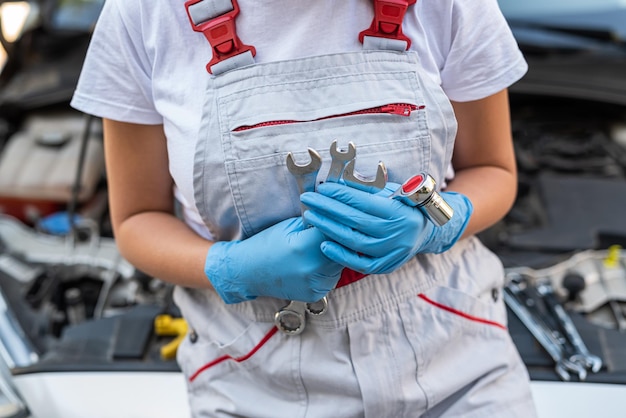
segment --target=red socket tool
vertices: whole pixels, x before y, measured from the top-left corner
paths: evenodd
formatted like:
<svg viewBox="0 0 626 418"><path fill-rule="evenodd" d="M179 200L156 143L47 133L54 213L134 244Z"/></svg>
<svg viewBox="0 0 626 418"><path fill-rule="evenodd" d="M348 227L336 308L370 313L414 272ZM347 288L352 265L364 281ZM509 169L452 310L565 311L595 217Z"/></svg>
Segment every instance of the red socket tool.
<svg viewBox="0 0 626 418"><path fill-rule="evenodd" d="M436 190L436 183L431 175L424 173L420 173L405 181L390 197L399 200L403 203L410 206L419 208L425 215L429 219L438 226L441 226L450 220L453 214L453 209L442 197Z"/></svg>

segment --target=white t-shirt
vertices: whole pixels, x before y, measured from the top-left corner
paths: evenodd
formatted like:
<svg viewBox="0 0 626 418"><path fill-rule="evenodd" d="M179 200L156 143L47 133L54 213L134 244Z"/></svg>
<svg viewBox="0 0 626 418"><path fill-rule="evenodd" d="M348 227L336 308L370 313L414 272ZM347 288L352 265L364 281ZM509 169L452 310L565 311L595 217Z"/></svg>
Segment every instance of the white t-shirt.
<svg viewBox="0 0 626 418"><path fill-rule="evenodd" d="M192 31L183 0L107 0L95 30L76 91L71 103L77 109L100 117L141 124L163 124L167 138L171 173L176 185L175 192L184 209L187 220L199 232L207 236L194 204L193 181L193 162L196 137L202 116L205 82L209 76L205 68L212 56L210 47L203 34ZM411 49L417 52L423 68L443 89L452 101L468 101L483 98L502 90L521 78L528 68L495 0L419 0L410 7L404 20L403 31L412 41ZM362 50L357 34L370 27L374 14L372 0L310 1L282 0L239 0L240 12L236 21L237 32L243 43L256 46L256 62L265 62L332 53Z"/></svg>

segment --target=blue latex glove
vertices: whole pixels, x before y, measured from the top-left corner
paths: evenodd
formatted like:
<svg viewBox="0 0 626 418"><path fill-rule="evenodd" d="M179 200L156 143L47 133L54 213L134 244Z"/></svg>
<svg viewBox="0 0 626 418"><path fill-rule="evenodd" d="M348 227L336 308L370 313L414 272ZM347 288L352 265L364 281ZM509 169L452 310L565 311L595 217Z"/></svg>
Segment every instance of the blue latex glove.
<svg viewBox="0 0 626 418"><path fill-rule="evenodd" d="M283 299L310 302L318 301L334 288L339 279L343 266L331 261L321 252L320 245L327 238L316 228L307 228L303 226L302 218L298 217L285 220L243 241L217 242L212 245L208 253L205 264L205 273L220 297L228 304L254 299L258 296L269 296Z"/></svg>
<svg viewBox="0 0 626 418"><path fill-rule="evenodd" d="M454 216L440 228L427 219L420 209L408 206L395 199L390 199L391 189L395 190L400 185L390 184L391 188L375 195L337 183L325 183L318 186L318 191L301 194L301 201L310 209L305 212L305 222L316 227L329 238L321 247L324 254L336 262L354 270L367 274L386 273L392 272L418 253L440 253L446 251L459 239L466 227L473 209L471 202L463 195L451 192L442 192L442 196L454 210Z"/></svg>

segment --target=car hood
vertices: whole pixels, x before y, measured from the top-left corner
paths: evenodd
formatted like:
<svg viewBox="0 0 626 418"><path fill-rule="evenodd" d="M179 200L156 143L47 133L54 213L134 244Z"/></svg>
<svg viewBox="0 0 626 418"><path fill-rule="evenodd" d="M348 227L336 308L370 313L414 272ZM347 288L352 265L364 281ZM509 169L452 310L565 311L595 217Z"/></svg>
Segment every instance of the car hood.
<svg viewBox="0 0 626 418"><path fill-rule="evenodd" d="M515 92L594 100L618 104L626 104L626 80L623 75L626 74L626 10L622 9L608 10L599 12L580 14L563 14L507 17L514 35L529 64L529 70L526 76L510 89Z"/></svg>

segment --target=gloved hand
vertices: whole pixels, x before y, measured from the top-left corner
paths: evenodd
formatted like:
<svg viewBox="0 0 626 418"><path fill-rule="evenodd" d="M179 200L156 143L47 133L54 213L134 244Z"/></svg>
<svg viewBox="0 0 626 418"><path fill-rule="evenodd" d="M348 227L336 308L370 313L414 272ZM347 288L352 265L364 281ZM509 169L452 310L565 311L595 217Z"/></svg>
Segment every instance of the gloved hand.
<svg viewBox="0 0 626 418"><path fill-rule="evenodd" d="M321 252L320 245L327 238L316 228L304 228L302 218L298 217L285 220L245 240L214 243L209 250L205 264L205 273L220 297L228 304L254 299L258 296L270 296L282 299L312 302L319 300L334 288L340 277L342 266L330 260Z"/></svg>
<svg viewBox="0 0 626 418"><path fill-rule="evenodd" d="M418 253L440 253L446 251L459 239L466 227L474 208L468 198L458 193L442 192L442 196L454 210L452 218L441 227L435 225L418 209L389 198L392 191L400 185L389 184L390 188L377 194L371 194L345 185L334 183L325 183L318 186L317 192L309 192L301 195L301 202L309 208L304 214L305 222L316 227L328 237L321 247L324 254L336 262L349 268L366 274L387 273L392 272Z"/></svg>

